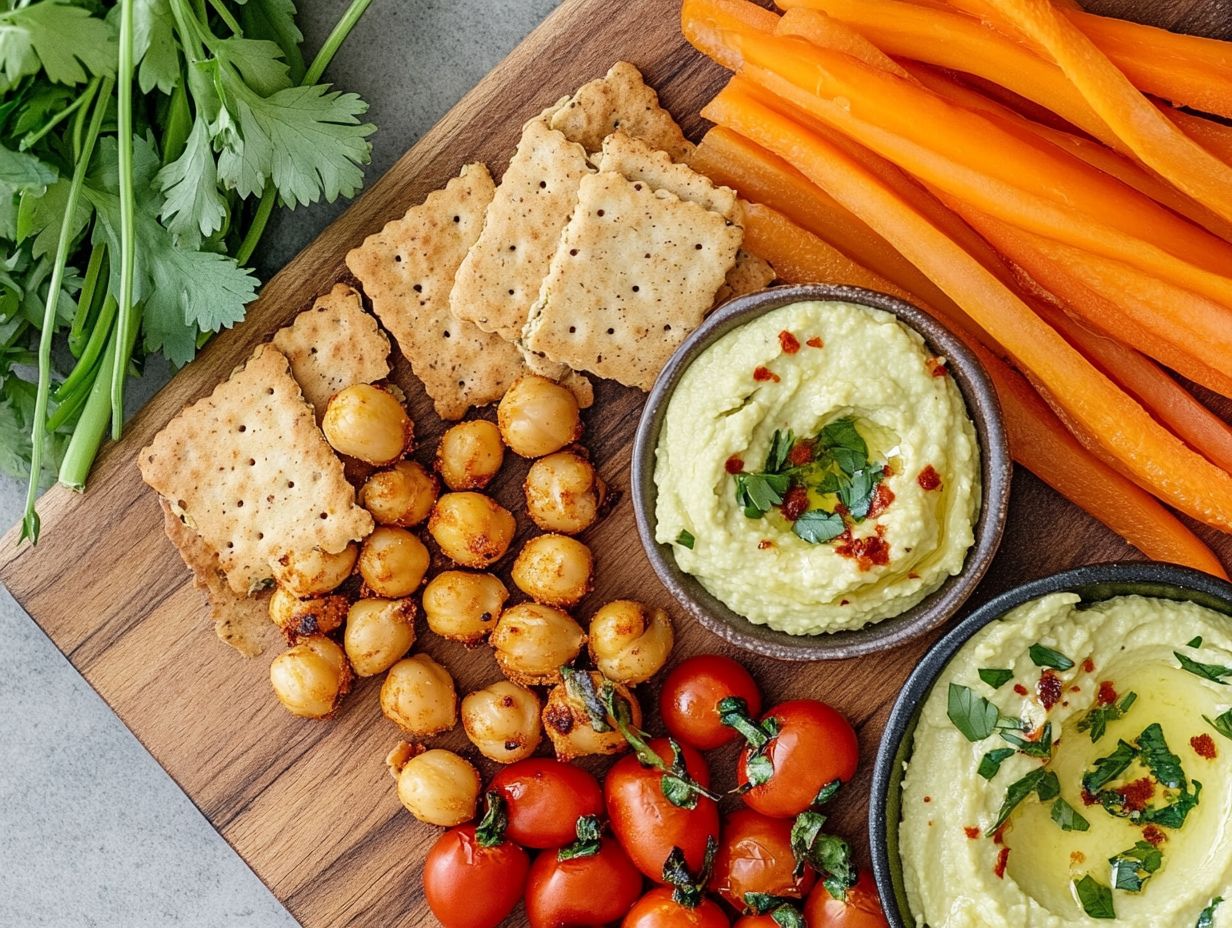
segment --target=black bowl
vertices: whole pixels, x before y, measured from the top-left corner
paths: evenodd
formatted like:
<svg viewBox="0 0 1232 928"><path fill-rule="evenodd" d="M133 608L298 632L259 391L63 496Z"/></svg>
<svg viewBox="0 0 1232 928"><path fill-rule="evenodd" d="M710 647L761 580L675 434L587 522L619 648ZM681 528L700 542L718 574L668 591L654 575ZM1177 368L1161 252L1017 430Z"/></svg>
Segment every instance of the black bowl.
<svg viewBox="0 0 1232 928"><path fill-rule="evenodd" d="M1008 505L1012 465L996 393L980 362L952 332L923 310L893 296L852 286L815 284L774 287L734 299L712 314L678 349L657 378L638 424L631 464L631 487L638 531L646 553L659 578L688 613L713 632L742 649L778 659L802 661L849 658L889 648L940 626L956 613L984 575L999 545ZM793 635L748 621L710 593L699 581L679 568L670 547L655 541L655 452L669 400L682 375L696 357L729 332L767 312L796 302L813 300L855 303L890 313L920 334L935 353L946 358L948 369L958 387L976 431L981 460L981 506L974 529L974 540L961 572L948 578L939 588L909 610L861 629L806 636Z"/></svg>
<svg viewBox="0 0 1232 928"><path fill-rule="evenodd" d="M916 925L907 904L898 844L901 809L901 783L920 712L940 674L962 646L986 625L1026 602L1056 592L1074 592L1087 604L1129 594L1196 603L1232 617L1232 584L1191 568L1150 561L1109 563L1082 566L1033 580L1004 592L976 609L943 637L924 656L901 690L884 729L875 763L870 799L869 833L874 875L890 927L899 928Z"/></svg>

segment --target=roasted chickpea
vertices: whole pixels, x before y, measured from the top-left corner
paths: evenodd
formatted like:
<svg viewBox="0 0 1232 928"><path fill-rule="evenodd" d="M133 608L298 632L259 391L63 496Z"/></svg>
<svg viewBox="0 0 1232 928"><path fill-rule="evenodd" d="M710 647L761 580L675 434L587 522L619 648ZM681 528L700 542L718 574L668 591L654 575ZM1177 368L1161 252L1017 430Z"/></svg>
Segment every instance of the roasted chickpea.
<svg viewBox="0 0 1232 928"><path fill-rule="evenodd" d="M442 495L434 506L428 525L429 531L447 558L464 567L483 568L495 562L506 553L516 530L515 520L510 512L485 495L474 492L455 492Z"/></svg>
<svg viewBox="0 0 1232 928"><path fill-rule="evenodd" d="M416 461L398 461L390 468L371 475L359 490L359 503L369 511L377 523L405 527L416 526L428 517L439 493L439 481Z"/></svg>
<svg viewBox="0 0 1232 928"><path fill-rule="evenodd" d="M453 752L440 749L427 750L401 741L387 757L387 764L396 780L399 799L410 813L425 823L449 828L472 819L475 815L481 784L478 771L468 762Z"/></svg>
<svg viewBox="0 0 1232 928"><path fill-rule="evenodd" d="M331 715L349 688L351 680L351 670L341 647L322 634L303 638L299 643L276 657L270 665L270 681L275 694L283 706L293 714L306 718L321 719Z"/></svg>
<svg viewBox="0 0 1232 928"><path fill-rule="evenodd" d="M399 459L412 445L413 425L403 405L390 391L371 384L356 384L342 390L330 399L321 424L322 431L331 446L339 453L375 466L385 466Z"/></svg>
<svg viewBox="0 0 1232 928"><path fill-rule="evenodd" d="M279 627L289 644L294 644L301 637L330 633L340 627L345 619L349 605L345 596L331 595L301 599L292 594L288 589L279 586L272 593L268 604L271 620Z"/></svg>
<svg viewBox="0 0 1232 928"><path fill-rule="evenodd" d="M421 540L406 529L389 526L378 526L365 540L358 559L358 569L368 589L380 597L395 599L409 596L421 585L430 564L430 554Z"/></svg>
<svg viewBox="0 0 1232 928"><path fill-rule="evenodd" d="M468 644L476 644L489 634L494 627L508 597L508 591L499 578L490 573L474 573L457 570L442 571L429 582L422 593L423 606L429 629L442 637Z"/></svg>
<svg viewBox="0 0 1232 928"><path fill-rule="evenodd" d="M358 553L358 545L350 543L338 553L326 553L318 547L302 553L287 552L272 565L275 581L297 597L304 598L323 595L334 590L351 575Z"/></svg>
<svg viewBox="0 0 1232 928"><path fill-rule="evenodd" d="M614 687L616 699L622 699L628 704L632 728L641 728L642 712L637 700L624 684L608 683L601 674L594 672L578 672L570 684L559 684L550 691L542 716L544 729L553 745L557 758L565 762L581 756L600 754L605 755L621 753L629 746L609 713L604 719L609 730L601 732L595 730L592 718L580 689L588 681L596 696L600 694L605 684Z"/></svg>
<svg viewBox="0 0 1232 928"><path fill-rule="evenodd" d="M380 692L380 703L383 715L417 738L426 738L453 728L457 721L457 698L454 682L448 671L426 654L421 653L399 661L390 668Z"/></svg>
<svg viewBox="0 0 1232 928"><path fill-rule="evenodd" d="M629 600L619 600L607 604L597 611L591 621L589 632L589 650L596 667L609 679L620 683L637 684L647 681L664 666L670 654L674 639L672 624L666 611Z"/></svg>
<svg viewBox="0 0 1232 928"><path fill-rule="evenodd" d="M383 599L372 598L357 600L349 609L343 640L345 651L355 673L362 677L372 676L388 669L408 652L415 640L415 627L416 607L411 599Z"/></svg>
<svg viewBox="0 0 1232 928"><path fill-rule="evenodd" d="M542 738L540 699L533 692L508 681L499 681L483 689L468 694L461 702L461 721L467 736L484 756L498 763L508 764L530 757Z"/></svg>
<svg viewBox="0 0 1232 928"><path fill-rule="evenodd" d="M582 432L579 406L575 395L559 383L535 374L525 374L512 384L498 405L497 417L501 436L510 449L522 457L535 458L550 454L577 440Z"/></svg>
<svg viewBox="0 0 1232 928"><path fill-rule="evenodd" d="M511 571L512 580L521 590L538 602L556 606L569 607L580 601L591 589L593 562L591 551L584 543L564 535L546 534L529 539L517 557Z"/></svg>
<svg viewBox="0 0 1232 928"><path fill-rule="evenodd" d="M569 451L561 451L535 461L530 468L523 486L529 515L538 527L546 531L572 535L581 532L594 523L606 497L606 485L598 476L591 462L579 454Z"/></svg>
<svg viewBox="0 0 1232 928"><path fill-rule="evenodd" d="M503 463L504 449L499 430L492 422L484 420L472 420L452 426L442 436L436 452L435 466L446 486L453 490L468 490L486 487L496 475Z"/></svg>
<svg viewBox="0 0 1232 928"><path fill-rule="evenodd" d="M505 609L489 639L495 653L495 658L502 671L510 680L523 685L540 685L560 681L560 668L575 659L586 642L586 632L566 613L553 607L534 603L523 603Z"/></svg>

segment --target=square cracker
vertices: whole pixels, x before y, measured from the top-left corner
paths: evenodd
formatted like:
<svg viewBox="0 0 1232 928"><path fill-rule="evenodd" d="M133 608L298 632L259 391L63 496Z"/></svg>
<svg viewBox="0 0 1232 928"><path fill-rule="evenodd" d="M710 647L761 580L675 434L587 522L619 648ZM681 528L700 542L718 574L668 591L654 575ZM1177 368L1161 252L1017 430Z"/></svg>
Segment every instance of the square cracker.
<svg viewBox="0 0 1232 928"><path fill-rule="evenodd" d="M552 114L550 122L552 128L563 132L569 139L582 145L590 152L598 152L605 137L619 129L632 136L646 141L653 147L667 152L673 160L682 160L691 148L671 114L660 105L656 92L645 83L639 70L632 64L622 61L614 64L604 77L585 84L561 107Z"/></svg>
<svg viewBox="0 0 1232 928"><path fill-rule="evenodd" d="M737 253L735 262L726 275L725 282L715 297L715 307L735 297L751 293L769 286L777 276L773 267L764 259L741 248Z"/></svg>
<svg viewBox="0 0 1232 928"><path fill-rule="evenodd" d="M347 285L337 283L329 293L319 296L312 307L298 314L292 324L281 329L272 337L272 344L288 359L292 375L299 384L305 398L313 405L319 422L330 398L340 390L358 383L372 383L388 377L390 343L374 318L363 309L358 291Z"/></svg>
<svg viewBox="0 0 1232 928"><path fill-rule="evenodd" d="M719 214L613 172L600 172L582 179L577 207L567 226L525 330L526 347L555 361L647 391L671 354L708 312L742 241L742 230Z"/></svg>
<svg viewBox="0 0 1232 928"><path fill-rule="evenodd" d="M422 204L409 209L402 219L392 221L347 255L347 265L360 282L382 324L391 333L444 420L459 420L470 406L498 401L513 381L525 370L520 352L513 344L449 313L449 299L456 272L478 237L495 188L486 166L471 163L443 189L431 193Z"/></svg>
<svg viewBox="0 0 1232 928"><path fill-rule="evenodd" d="M617 172L632 181L645 182L655 189L667 190L682 200L692 202L718 213L730 221L741 224L742 216L736 192L728 187L716 184L704 175L695 171L686 164L674 162L667 152L655 149L645 142L622 131L616 131L604 139L598 162L600 170Z"/></svg>
<svg viewBox="0 0 1232 928"><path fill-rule="evenodd" d="M205 594L216 635L224 642L247 657L259 656L272 636L273 627L268 612L269 593L265 592L250 596L238 594L230 588L217 556L193 529L183 522L174 512L166 500L160 497L165 532L194 576L194 586Z"/></svg>
<svg viewBox="0 0 1232 928"><path fill-rule="evenodd" d="M231 589L244 595L268 582L272 576L271 563L287 553L307 552L315 547L334 553L373 530L372 516L356 505L354 488L344 479L343 466L316 425L314 413L292 376L287 359L269 344L258 346L252 357L209 395L181 411L139 455L142 478L171 504L173 511L197 531L205 545L216 554Z"/></svg>
<svg viewBox="0 0 1232 928"><path fill-rule="evenodd" d="M448 303L454 316L514 343L518 340L547 271L561 233L576 203L578 184L591 170L584 149L548 125L548 111L526 124L519 143L484 218L481 232L458 269Z"/></svg>

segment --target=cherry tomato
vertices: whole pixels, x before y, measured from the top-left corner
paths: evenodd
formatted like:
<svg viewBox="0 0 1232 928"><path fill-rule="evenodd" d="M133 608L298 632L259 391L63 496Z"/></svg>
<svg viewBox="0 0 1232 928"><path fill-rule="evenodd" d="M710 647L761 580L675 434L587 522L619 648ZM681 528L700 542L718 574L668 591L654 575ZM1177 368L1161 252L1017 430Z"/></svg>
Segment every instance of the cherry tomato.
<svg viewBox="0 0 1232 928"><path fill-rule="evenodd" d="M847 891L845 901L835 900L821 884L816 887L805 902L805 915L808 928L887 928L888 923L884 915L879 896L871 873L867 870L861 873L855 885Z"/></svg>
<svg viewBox="0 0 1232 928"><path fill-rule="evenodd" d="M764 715L762 725L770 718L777 720L778 732L761 751L772 767L769 779L744 793L743 798L746 805L764 814L777 817L793 817L813 804L822 788L834 781L848 782L855 773L859 757L858 739L850 723L836 710L821 701L803 699L780 703ZM742 752L738 765L738 782L743 786L748 780L747 770L752 749L748 747Z"/></svg>
<svg viewBox="0 0 1232 928"><path fill-rule="evenodd" d="M758 716L763 698L756 682L743 666L731 658L718 655L700 655L685 660L669 673L663 684L660 699L661 715L669 733L681 743L703 750L715 749L737 738L736 732L720 722L717 706L721 699L734 696L743 699L751 715Z"/></svg>
<svg viewBox="0 0 1232 928"><path fill-rule="evenodd" d="M663 883L663 865L674 847L680 848L691 873L699 873L704 863L707 839L719 835L719 815L717 805L712 799L694 794L695 806L691 809L682 808L669 801L663 792L663 771L642 764L635 755L630 754L618 761L608 773L604 786L607 810L614 835L640 871L652 880ZM681 745L681 756L689 776L704 788L709 786L709 771L705 761L697 750ZM673 764L674 754L668 739L653 739L648 746L668 765Z"/></svg>
<svg viewBox="0 0 1232 928"><path fill-rule="evenodd" d="M606 836L600 840L599 850L593 855L561 861L553 850L541 852L530 868L525 897L527 915L531 928L592 928L619 921L639 898L643 883L641 875L617 842Z"/></svg>
<svg viewBox="0 0 1232 928"><path fill-rule="evenodd" d="M764 915L746 915L741 917L733 924L733 928L782 928L769 913Z"/></svg>
<svg viewBox="0 0 1232 928"><path fill-rule="evenodd" d="M621 928L729 928L730 922L721 907L709 899L703 897L696 907L687 907L675 901L673 887L661 886L651 890L637 902L625 917Z"/></svg>
<svg viewBox="0 0 1232 928"><path fill-rule="evenodd" d="M473 825L464 825L450 829L441 835L428 853L423 870L423 884L427 903L444 928L496 928L510 913L521 898L529 867L529 858L524 850L500 836L487 831L488 819L478 829ZM486 842L492 840L500 842L489 846Z"/></svg>
<svg viewBox="0 0 1232 928"><path fill-rule="evenodd" d="M802 900L815 881L815 872L807 868L799 877L795 875L796 862L791 847L792 822L786 819L772 818L749 809L742 809L724 818L720 845L709 887L740 911L745 911L745 894L751 892Z"/></svg>
<svg viewBox="0 0 1232 928"><path fill-rule="evenodd" d="M489 788L500 793L505 800L508 819L507 836L516 843L529 848L541 849L562 847L574 841L577 819L587 815L601 815L603 810L602 791L596 779L580 768L556 760L544 758L531 758L504 767L493 778Z"/></svg>

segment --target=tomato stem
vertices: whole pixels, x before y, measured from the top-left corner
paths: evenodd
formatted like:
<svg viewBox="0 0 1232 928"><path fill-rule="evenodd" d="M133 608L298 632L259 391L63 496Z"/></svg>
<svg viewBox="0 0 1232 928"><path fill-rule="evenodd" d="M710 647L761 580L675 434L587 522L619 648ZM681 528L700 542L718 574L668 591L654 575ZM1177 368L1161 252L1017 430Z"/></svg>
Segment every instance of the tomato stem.
<svg viewBox="0 0 1232 928"><path fill-rule="evenodd" d="M576 840L572 843L559 849L557 853L557 860L564 861L593 856L600 850L602 826L597 815L587 815L579 818L575 826Z"/></svg>
<svg viewBox="0 0 1232 928"><path fill-rule="evenodd" d="M488 791L485 795L485 814L476 828L476 838L479 844L484 847L497 847L505 842L505 834L508 822L504 799L500 793L495 791Z"/></svg>
<svg viewBox="0 0 1232 928"><path fill-rule="evenodd" d="M704 897L705 887L709 881L718 847L718 840L713 834L707 837L705 854L701 868L696 877L690 873L684 853L680 847L674 845L665 862L662 873L663 882L673 887L673 900L684 909L695 909L700 905Z"/></svg>

